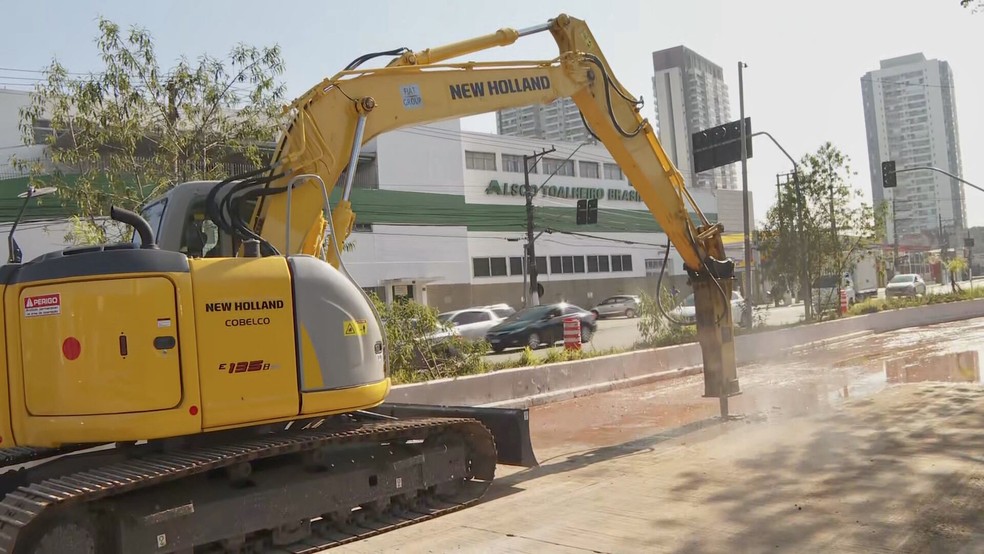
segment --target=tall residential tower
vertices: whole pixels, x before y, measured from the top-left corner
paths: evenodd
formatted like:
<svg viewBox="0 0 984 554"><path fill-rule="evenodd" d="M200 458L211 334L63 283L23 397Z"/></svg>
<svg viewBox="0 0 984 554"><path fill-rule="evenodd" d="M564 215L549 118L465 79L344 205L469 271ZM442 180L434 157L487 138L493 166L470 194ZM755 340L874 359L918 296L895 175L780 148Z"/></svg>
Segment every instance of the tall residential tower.
<svg viewBox="0 0 984 554"><path fill-rule="evenodd" d="M564 97L546 105L534 105L502 110L497 112L497 128L498 134L559 141L578 142L586 141L592 138L583 124L577 105L569 98Z"/></svg>
<svg viewBox="0 0 984 554"><path fill-rule="evenodd" d="M695 174L691 145L691 137L693 133L731 121L728 88L724 80L722 68L684 46L678 46L653 53L654 76L653 81L658 137L667 154L684 176L689 186L735 190L739 189L734 164Z"/></svg>
<svg viewBox="0 0 984 554"><path fill-rule="evenodd" d="M916 171L897 174L897 188L883 189L880 163L894 159L897 169L919 166L932 166L962 177L953 74L947 61L927 60L922 52L880 61L880 69L866 73L861 80L873 199L876 206L885 200L890 204L887 220L888 240L893 242L897 234L904 245L908 236L923 234L934 248L940 245L939 231L942 227L951 247L956 246L955 239L965 227L966 211L962 185L957 181L935 171Z"/></svg>

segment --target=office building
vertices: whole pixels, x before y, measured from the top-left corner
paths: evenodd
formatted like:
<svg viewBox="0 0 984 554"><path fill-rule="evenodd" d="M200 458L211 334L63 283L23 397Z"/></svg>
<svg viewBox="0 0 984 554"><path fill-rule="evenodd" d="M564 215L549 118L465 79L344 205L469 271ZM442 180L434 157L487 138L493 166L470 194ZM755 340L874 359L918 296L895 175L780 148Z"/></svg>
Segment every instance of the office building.
<svg viewBox="0 0 984 554"><path fill-rule="evenodd" d="M932 166L962 177L954 88L953 72L948 62L934 59L928 61L922 52L880 61L880 69L866 73L861 80L873 199L876 205L887 201L889 211L887 222L888 240L893 242L898 235L900 244L927 245L939 249L941 228L951 247L958 246L957 239L965 227L966 213L963 188L959 182L943 174L929 170L898 173L896 188L883 189L881 166L882 161L895 160L897 169L921 166Z"/></svg>

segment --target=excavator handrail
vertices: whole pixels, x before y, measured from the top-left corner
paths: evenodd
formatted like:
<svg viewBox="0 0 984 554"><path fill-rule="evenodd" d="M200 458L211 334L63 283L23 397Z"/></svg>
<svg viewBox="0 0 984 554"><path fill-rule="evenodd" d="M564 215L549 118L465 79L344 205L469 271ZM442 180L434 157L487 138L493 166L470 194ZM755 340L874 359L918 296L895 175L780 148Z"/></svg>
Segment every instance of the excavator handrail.
<svg viewBox="0 0 984 554"><path fill-rule="evenodd" d="M292 177L287 186L287 209L285 231L286 238L285 242L289 244L291 217L292 212L291 205L293 188L297 183L307 179L317 180L324 192L324 204L323 209L327 212L331 211L328 202L329 196L326 185L320 175L308 173L310 174L302 174Z"/></svg>

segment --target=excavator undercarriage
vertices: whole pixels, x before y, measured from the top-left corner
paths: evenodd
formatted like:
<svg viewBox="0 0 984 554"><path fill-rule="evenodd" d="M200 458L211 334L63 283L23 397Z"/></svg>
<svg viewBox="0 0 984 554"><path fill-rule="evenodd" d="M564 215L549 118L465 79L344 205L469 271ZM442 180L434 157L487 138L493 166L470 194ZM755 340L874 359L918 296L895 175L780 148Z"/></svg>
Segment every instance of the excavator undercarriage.
<svg viewBox="0 0 984 554"><path fill-rule="evenodd" d="M527 411L385 404L375 410L273 426L133 444L77 445L54 450L19 448L0 452L7 471L0 481L0 552L73 553L267 552L313 553L441 515L477 503L492 482L496 463L535 465L529 440ZM496 440L503 440L505 455L497 454ZM444 417L425 417L431 407ZM481 420L499 430L492 433ZM399 419L390 414L414 416Z"/></svg>

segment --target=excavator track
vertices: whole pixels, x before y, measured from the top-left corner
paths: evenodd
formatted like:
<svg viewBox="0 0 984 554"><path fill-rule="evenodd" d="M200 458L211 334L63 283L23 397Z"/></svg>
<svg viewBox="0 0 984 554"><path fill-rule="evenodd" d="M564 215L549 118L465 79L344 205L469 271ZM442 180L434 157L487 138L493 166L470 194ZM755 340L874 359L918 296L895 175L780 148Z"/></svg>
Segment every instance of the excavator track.
<svg viewBox="0 0 984 554"><path fill-rule="evenodd" d="M496 451L492 435L479 421L463 418L423 418L331 424L308 423L304 428L240 441L136 454L121 460L28 482L7 493L0 503L0 553L144 552L244 552L313 553L455 511L478 502L490 485L495 471Z"/></svg>

